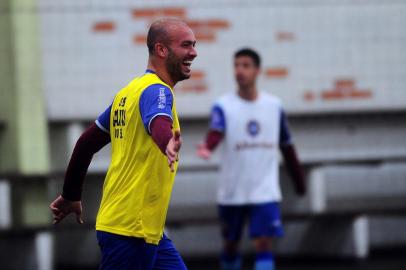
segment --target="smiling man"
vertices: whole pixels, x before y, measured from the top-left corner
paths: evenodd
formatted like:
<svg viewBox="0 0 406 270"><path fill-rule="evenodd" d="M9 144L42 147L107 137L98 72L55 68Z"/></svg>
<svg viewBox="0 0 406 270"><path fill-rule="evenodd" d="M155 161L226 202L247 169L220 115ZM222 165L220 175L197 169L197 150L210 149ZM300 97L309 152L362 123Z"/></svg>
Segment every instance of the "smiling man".
<svg viewBox="0 0 406 270"><path fill-rule="evenodd" d="M144 74L130 82L127 86L117 93L112 103L82 135L77 142L67 169L62 194L50 206L54 219L54 223L58 223L70 213L75 213L79 223L83 223L81 216L82 210L81 197L83 181L94 153L111 142L112 146L111 163L104 182L102 199L96 222L97 237L102 253L101 269L130 269L134 270L171 269L187 269L182 259L170 240L164 234L165 221L177 167L178 153L181 146L180 128L176 110L173 88L176 83L191 77L191 63L197 55L195 48L196 40L193 32L184 22L176 19L162 19L153 23L148 31L147 42L149 54L148 67Z"/></svg>

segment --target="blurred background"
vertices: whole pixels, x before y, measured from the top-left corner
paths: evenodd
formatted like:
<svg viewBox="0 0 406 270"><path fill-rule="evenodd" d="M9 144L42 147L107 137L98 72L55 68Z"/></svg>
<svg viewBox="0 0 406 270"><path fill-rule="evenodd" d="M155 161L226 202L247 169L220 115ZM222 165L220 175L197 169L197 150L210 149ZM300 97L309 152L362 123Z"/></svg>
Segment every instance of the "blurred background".
<svg viewBox="0 0 406 270"><path fill-rule="evenodd" d="M215 201L217 169L221 161L217 156L208 163L195 157L195 147L205 136L211 104L219 95L235 89L233 74L233 52L248 45L261 53L263 62L259 88L281 98L288 114L294 141L308 178L308 194L303 198L296 197L289 179L282 172L284 238L276 241L274 247L278 269L406 269L406 96L406 2L401 0L241 0L167 1L143 0L0 0L0 270L97 269L100 255L95 237L94 224L104 178L110 159L110 148L104 149L95 156L86 180L83 197L85 224L79 227L71 217L56 227L52 226L48 204L60 193L65 169L74 145L83 130L111 103L115 93L146 69L147 53L145 38L149 24L158 17L174 16L186 20L196 33L198 56L194 62L192 79L176 85L177 106L180 114L184 141L179 170L168 215L167 230L191 269L218 269L217 259L221 246ZM253 256L251 244L244 240L243 251L248 269Z"/></svg>

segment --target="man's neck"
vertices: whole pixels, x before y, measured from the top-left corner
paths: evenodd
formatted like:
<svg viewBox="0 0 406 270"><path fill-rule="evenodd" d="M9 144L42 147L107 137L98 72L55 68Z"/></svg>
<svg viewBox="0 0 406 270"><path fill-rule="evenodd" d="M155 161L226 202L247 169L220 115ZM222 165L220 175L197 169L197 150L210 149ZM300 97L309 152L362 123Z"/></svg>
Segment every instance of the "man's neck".
<svg viewBox="0 0 406 270"><path fill-rule="evenodd" d="M258 93L255 85L253 85L253 86L245 88L241 88L241 86L238 90L238 95L243 99L249 101L253 101L257 99L258 95Z"/></svg>
<svg viewBox="0 0 406 270"><path fill-rule="evenodd" d="M165 83L167 84L172 88L174 87L176 83L174 83L169 74L165 66L163 65L159 65L155 64L150 60L149 59L147 69L150 70L154 71L157 76Z"/></svg>

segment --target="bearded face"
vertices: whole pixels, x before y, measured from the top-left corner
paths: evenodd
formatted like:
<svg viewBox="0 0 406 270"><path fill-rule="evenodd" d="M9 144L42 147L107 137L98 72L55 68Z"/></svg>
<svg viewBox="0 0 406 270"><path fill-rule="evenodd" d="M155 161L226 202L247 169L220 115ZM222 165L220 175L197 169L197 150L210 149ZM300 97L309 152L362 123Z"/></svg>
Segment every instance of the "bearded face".
<svg viewBox="0 0 406 270"><path fill-rule="evenodd" d="M191 74L191 66L192 62L197 56L197 52L195 48L196 43L196 39L192 30L185 23L179 23L181 24L172 25L166 29L166 34L164 39L159 42L160 44L159 50L161 59L164 61L160 63L165 66L166 71L170 78L171 84L174 85L180 81L190 78Z"/></svg>
<svg viewBox="0 0 406 270"><path fill-rule="evenodd" d="M166 62L166 67L168 71L169 74L174 82L177 82L190 78L191 74L191 63L193 59L189 60L187 55L177 55L174 50L172 50L169 46L168 48L168 52L169 50L168 56Z"/></svg>
<svg viewBox="0 0 406 270"><path fill-rule="evenodd" d="M174 50L168 46L168 56L166 62L166 66L169 74L174 82L178 82L190 78L191 74L191 66L193 59L197 56L194 54L190 54L189 51L181 50Z"/></svg>

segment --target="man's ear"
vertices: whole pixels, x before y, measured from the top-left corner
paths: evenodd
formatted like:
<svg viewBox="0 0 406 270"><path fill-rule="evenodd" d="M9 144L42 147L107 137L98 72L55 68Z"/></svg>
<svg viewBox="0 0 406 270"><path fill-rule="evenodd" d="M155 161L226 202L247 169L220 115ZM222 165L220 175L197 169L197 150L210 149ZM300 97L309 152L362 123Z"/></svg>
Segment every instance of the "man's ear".
<svg viewBox="0 0 406 270"><path fill-rule="evenodd" d="M259 76L260 75L262 70L261 69L260 67L257 67L256 71L256 75Z"/></svg>
<svg viewBox="0 0 406 270"><path fill-rule="evenodd" d="M155 44L155 51L157 56L161 58L166 58L168 54L168 50L165 46L164 44L158 42L158 43Z"/></svg>

